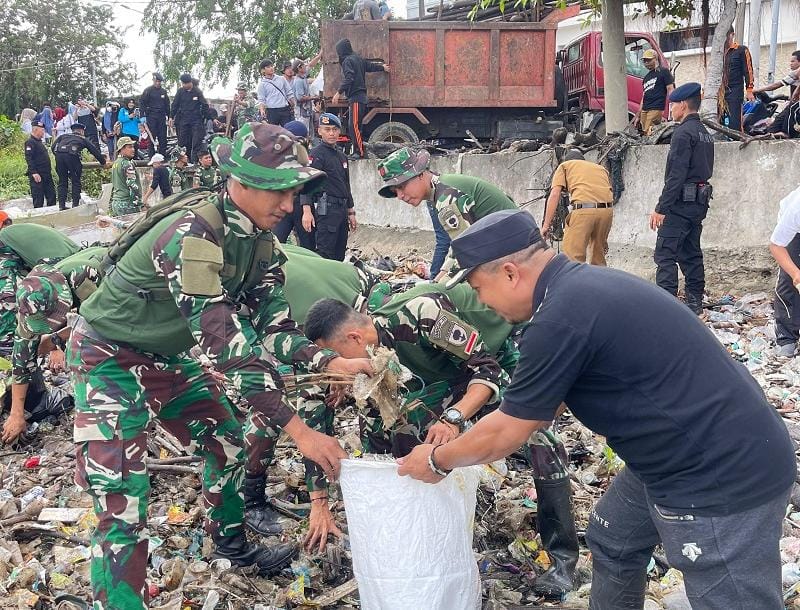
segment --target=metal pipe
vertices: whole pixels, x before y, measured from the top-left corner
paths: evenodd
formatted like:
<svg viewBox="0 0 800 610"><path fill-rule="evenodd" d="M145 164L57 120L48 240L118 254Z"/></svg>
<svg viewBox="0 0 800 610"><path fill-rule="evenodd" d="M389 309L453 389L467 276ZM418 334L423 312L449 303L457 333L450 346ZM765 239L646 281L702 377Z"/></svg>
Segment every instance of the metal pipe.
<svg viewBox="0 0 800 610"><path fill-rule="evenodd" d="M771 12L772 14L772 24L770 44L770 54L769 61L768 82L770 83L774 82L775 78L776 63L777 45L779 25L780 5L780 0L772 0Z"/></svg>

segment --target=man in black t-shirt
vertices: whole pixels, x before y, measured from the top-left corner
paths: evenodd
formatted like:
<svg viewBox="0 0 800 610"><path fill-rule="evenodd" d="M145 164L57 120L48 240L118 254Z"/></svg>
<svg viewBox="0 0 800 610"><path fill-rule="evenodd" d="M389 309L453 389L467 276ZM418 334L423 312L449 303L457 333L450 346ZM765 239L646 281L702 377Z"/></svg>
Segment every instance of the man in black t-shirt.
<svg viewBox="0 0 800 610"><path fill-rule="evenodd" d="M627 464L591 513L586 538L594 560L590 609L643 608L648 563L656 544L662 544L671 566L682 571L689 600L693 609L742 608L782 610L780 542L784 514L796 473L794 446L782 421L746 368L732 359L722 345L691 312L663 290L624 272L572 262L547 247L533 218L524 211L500 211L478 220L451 243L460 271L447 285L467 280L483 302L511 322L529 321L520 340L520 360L500 407L454 441L439 446L421 445L400 461L399 474L436 483L453 468L491 462L515 451L535 431L550 424L563 402L585 426L602 436Z"/></svg>
<svg viewBox="0 0 800 610"><path fill-rule="evenodd" d="M659 65L657 53L652 49L648 49L643 52L642 61L649 71L643 80L643 94L640 106L640 111L636 118L636 122L640 125L642 131L645 135L649 135L653 125L661 124L668 94L674 89L674 81L672 73Z"/></svg>
<svg viewBox="0 0 800 610"><path fill-rule="evenodd" d="M170 179L169 170L165 162L164 156L157 152L150 160L148 164L153 167L151 183L145 193L142 202L146 205L151 194L158 188L160 191L162 200L172 195L173 191Z"/></svg>

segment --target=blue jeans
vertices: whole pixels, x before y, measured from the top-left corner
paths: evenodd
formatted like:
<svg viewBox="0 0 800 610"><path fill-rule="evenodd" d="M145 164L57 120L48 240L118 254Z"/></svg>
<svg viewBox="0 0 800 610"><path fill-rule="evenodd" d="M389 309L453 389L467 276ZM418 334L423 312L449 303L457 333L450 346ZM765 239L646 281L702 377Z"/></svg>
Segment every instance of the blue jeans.
<svg viewBox="0 0 800 610"><path fill-rule="evenodd" d="M439 220L435 207L432 203L427 202L428 211L434 228L436 243L430 271L432 280L440 271L449 251L451 239Z"/></svg>

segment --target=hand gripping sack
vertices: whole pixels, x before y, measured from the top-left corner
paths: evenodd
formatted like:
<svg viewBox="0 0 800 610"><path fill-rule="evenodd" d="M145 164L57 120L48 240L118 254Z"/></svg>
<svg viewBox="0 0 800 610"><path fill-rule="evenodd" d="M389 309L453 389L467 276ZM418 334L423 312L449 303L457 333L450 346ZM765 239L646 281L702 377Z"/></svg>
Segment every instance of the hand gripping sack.
<svg viewBox="0 0 800 610"><path fill-rule="evenodd" d="M397 475L397 466L393 461L343 460L340 481L344 499L355 574L358 584L361 610L478 610L481 603L481 583L472 548L477 486L479 482L479 469L475 467L457 469L437 485L433 485Z"/></svg>

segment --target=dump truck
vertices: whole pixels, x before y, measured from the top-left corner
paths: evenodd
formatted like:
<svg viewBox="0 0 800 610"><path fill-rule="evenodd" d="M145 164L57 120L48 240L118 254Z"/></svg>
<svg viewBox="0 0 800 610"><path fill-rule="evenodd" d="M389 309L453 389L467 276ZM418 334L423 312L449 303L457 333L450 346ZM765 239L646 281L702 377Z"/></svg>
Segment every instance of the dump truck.
<svg viewBox="0 0 800 610"><path fill-rule="evenodd" d="M324 95L329 110L345 113L346 101L336 106L330 103L341 82L341 71L335 45L341 38L349 39L355 52L365 59L389 63L392 72L367 73L368 110L364 116L364 136L370 143L388 141L412 144L422 139L445 145L472 137L480 140L534 138L547 138L555 128L566 125L579 130L603 127L602 48L599 32L589 32L556 53L556 34L558 21L576 15L577 6L551 12L544 20L535 23L517 22L357 21L324 21L321 31L324 74ZM626 33L626 57L637 70L629 78L629 112L637 112L641 96L641 54L650 47L656 50L663 66L668 65L655 40L647 33Z"/></svg>

